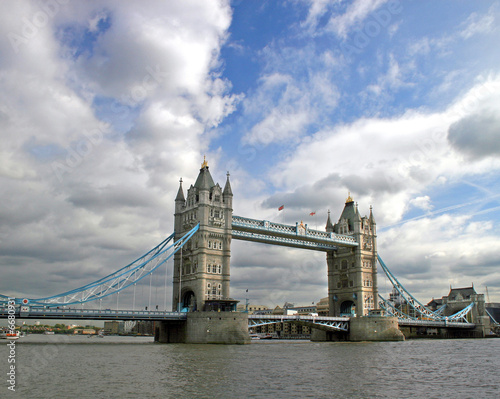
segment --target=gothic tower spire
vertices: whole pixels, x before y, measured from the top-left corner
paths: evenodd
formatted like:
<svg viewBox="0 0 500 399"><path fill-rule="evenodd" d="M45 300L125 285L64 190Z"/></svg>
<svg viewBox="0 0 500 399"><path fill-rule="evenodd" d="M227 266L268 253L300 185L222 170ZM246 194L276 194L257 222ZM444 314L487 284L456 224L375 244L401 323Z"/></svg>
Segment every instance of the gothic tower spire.
<svg viewBox="0 0 500 399"><path fill-rule="evenodd" d="M328 215L326 225L326 231L328 232L332 232L334 231L334 227L331 221L330 214L330 210L328 210Z"/></svg>
<svg viewBox="0 0 500 399"><path fill-rule="evenodd" d="M224 192L219 184L214 183L205 157L195 183L187 191L187 197L185 201L181 185L176 199L175 228L176 240L180 239L187 232L199 223L199 229L190 240L174 257L173 300L173 310L195 311L212 310L216 307L223 310L233 310L237 301L229 299L230 265L230 248L232 233L231 229L232 217L232 194L228 176Z"/></svg>
<svg viewBox="0 0 500 399"><path fill-rule="evenodd" d="M185 199L182 186L182 178L180 178L179 183L179 187L176 198L175 199L176 202L184 202L185 200Z"/></svg>

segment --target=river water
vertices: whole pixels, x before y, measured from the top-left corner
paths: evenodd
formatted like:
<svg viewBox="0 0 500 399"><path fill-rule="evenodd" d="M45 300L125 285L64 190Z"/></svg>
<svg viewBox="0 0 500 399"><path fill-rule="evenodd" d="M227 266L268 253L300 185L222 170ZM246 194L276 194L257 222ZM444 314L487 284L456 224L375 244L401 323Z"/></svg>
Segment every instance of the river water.
<svg viewBox="0 0 500 399"><path fill-rule="evenodd" d="M15 342L16 393L7 389L8 384L6 377L0 387L0 398L269 398L500 398L500 339L456 340L414 340L402 342L370 343L317 343L302 341L263 340L240 346L206 345L156 344L148 337L121 337L43 336L31 335ZM4 377L8 370L9 349L6 341L0 341L0 370Z"/></svg>

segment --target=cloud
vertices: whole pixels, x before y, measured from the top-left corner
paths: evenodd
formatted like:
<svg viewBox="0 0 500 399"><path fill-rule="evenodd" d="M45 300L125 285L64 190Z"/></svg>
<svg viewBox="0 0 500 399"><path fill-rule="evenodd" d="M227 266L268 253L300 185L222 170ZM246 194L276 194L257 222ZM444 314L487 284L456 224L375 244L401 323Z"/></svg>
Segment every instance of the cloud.
<svg viewBox="0 0 500 399"><path fill-rule="evenodd" d="M310 6L308 10L308 14L306 20L302 24L303 26L315 29L318 23L318 19L322 17L328 9L328 7L332 2L329 0L309 0Z"/></svg>
<svg viewBox="0 0 500 399"><path fill-rule="evenodd" d="M332 17L328 23L328 29L334 32L340 37L345 38L350 30L365 20L365 18L388 1L386 0L371 0L367 1L359 0L354 0L347 8L345 13Z"/></svg>
<svg viewBox="0 0 500 399"><path fill-rule="evenodd" d="M350 3L344 8L340 1L332 2L321 0L309 0L310 5L306 19L302 22L302 26L307 27L311 32L316 31L316 33L322 29L334 33L338 36L345 39L352 29L357 27L373 12L389 1L387 0L357 0ZM319 21L325 18L325 15L328 19L325 25L318 28ZM398 2L389 2L389 7L398 7Z"/></svg>
<svg viewBox="0 0 500 399"><path fill-rule="evenodd" d="M431 203L430 197L426 195L427 196L420 196L410 200L409 203L413 206L417 208L421 209L425 211L430 211L433 207Z"/></svg>
<svg viewBox="0 0 500 399"><path fill-rule="evenodd" d="M480 223L498 209L493 187L487 204L459 196L460 206L447 206L445 197L455 199L457 182L474 181L481 187L481 178L496 175L500 167L498 156L498 79L494 57L490 65L474 55L474 66L457 50L481 49L479 39L494 39L496 15L479 12L454 23L455 29L426 37L413 28L411 38L406 31L416 23L399 2L369 1L340 2L310 1L293 3L303 20L269 33L261 51L251 55L253 63L261 68L247 93L235 93L225 76L221 48L226 44L233 13L228 2L193 0L178 2L150 1L146 8L139 2L67 2L49 15L44 1L1 3L0 8L0 194L0 265L2 273L0 292L21 296L53 294L110 273L148 250L172 231L173 201L181 175L188 185L194 181L205 152L215 181L224 184L226 170L230 170L237 215L280 221L277 206L285 204L285 223L303 220L311 226L322 228L329 208L335 222L350 190L364 215L372 203L380 231L379 242L389 266L423 299L440 292L450 282L465 286L476 271L481 283L491 270L492 281L500 281L494 256L499 235L494 223ZM246 287L259 303L275 305L291 299L307 303L327 295L325 254L239 242L234 244L232 279L233 296L243 299ZM388 35L370 36L373 46L359 53L359 63L342 55L339 46L376 27L388 30ZM164 287L164 275L153 277L153 287ZM244 38L236 43L246 49L244 56L253 48ZM124 293L119 303L132 303L131 294ZM41 12L48 17L44 21L32 22ZM307 216L316 210L318 219ZM402 20L392 17L402 11Z"/></svg>
<svg viewBox="0 0 500 399"><path fill-rule="evenodd" d="M257 303L269 306L283 305L284 302L292 300L297 301L297 304L308 304L321 298L327 296L327 275L325 254L320 252L273 246L236 240L232 241L232 278L231 291L234 298L250 298L252 303Z"/></svg>
<svg viewBox="0 0 500 399"><path fill-rule="evenodd" d="M319 131L297 145L294 151L270 170L270 178L279 190L263 198L259 205L270 212L285 204L287 222L304 219L314 227L314 221L307 218L311 209L319 212L321 230L326 220L326 210L331 209L334 223L340 214L349 190L359 204L360 212L365 215L370 204L374 204L374 213L379 229L379 251L389 267L408 289L424 301L434 296L445 295L450 282L455 286L471 284L469 276L475 276L474 283L487 285L487 276L496 275L497 231L490 222L477 222L472 219L483 212L494 212L497 208L488 204L496 198L495 193L457 205L435 210L433 198L428 192L435 189L445 193L454 182L500 169L500 164L478 158L464 162L461 149L451 143L449 130L454 131L452 127L495 104L497 79L491 78L477 84L448 104L447 108L440 112L408 110L404 114L386 118L379 117L359 119L350 124L341 124ZM469 140L482 140L480 125L473 125ZM406 214L413 208L424 210L425 214L406 221ZM384 290L383 276L379 289Z"/></svg>
<svg viewBox="0 0 500 399"><path fill-rule="evenodd" d="M488 15L479 15L476 13L472 13L463 24L466 27L459 33L464 39L468 39L473 36L477 34L483 34L491 32L493 30L495 19L495 15L492 15L493 9L493 5L489 11Z"/></svg>
<svg viewBox="0 0 500 399"><path fill-rule="evenodd" d="M390 269L410 292L423 300L446 295L449 285L458 286L468 286L473 281L477 288L488 284L490 278L496 278L500 273L498 268L499 264L496 254L500 248L497 238L498 231L488 222L473 222L469 216L445 214L434 218L426 218L416 221L409 222L399 227L385 231L379 239L379 253ZM380 286L383 286L383 278L380 278Z"/></svg>
<svg viewBox="0 0 500 399"><path fill-rule="evenodd" d="M44 2L24 2L0 6L0 128L2 143L0 158L0 182L2 202L0 213L0 263L2 274L11 276L0 281L0 291L22 296L53 294L82 285L124 266L170 234L173 228L173 201L180 177L195 180L198 165L210 142L206 134L234 110L239 94L229 94L230 84L220 76L220 49L226 39L232 12L227 2L193 0L180 3L151 1L146 8L139 2L122 3L113 1L66 3L49 13ZM8 39L12 32L21 37L14 43ZM45 17L42 23L33 19Z"/></svg>
<svg viewBox="0 0 500 399"><path fill-rule="evenodd" d="M254 122L250 129L243 136L243 142L247 144L266 146L273 143L289 146L293 146L303 137L307 135L311 126L326 123L328 116L337 106L340 98L340 94L335 81L335 72L338 68L329 51L325 51L318 60L314 46L306 46L300 50L284 45L273 44L266 47L261 54L265 64L265 73L260 77L258 86L255 91L245 98L244 109L248 119Z"/></svg>
<svg viewBox="0 0 500 399"><path fill-rule="evenodd" d="M407 66L403 70L392 54L389 54L389 63L387 72L377 78L377 83L369 85L367 89L372 95L374 94L377 96L383 95L387 95L385 92L386 89L390 89L390 92L394 93L400 88L415 85L411 82L404 82L405 75L409 75L409 71L405 69L411 69Z"/></svg>
<svg viewBox="0 0 500 399"><path fill-rule="evenodd" d="M500 156L500 115L497 110L490 109L483 112L474 114L463 118L451 125L448 131L448 140L453 147L467 156L478 159L490 156Z"/></svg>

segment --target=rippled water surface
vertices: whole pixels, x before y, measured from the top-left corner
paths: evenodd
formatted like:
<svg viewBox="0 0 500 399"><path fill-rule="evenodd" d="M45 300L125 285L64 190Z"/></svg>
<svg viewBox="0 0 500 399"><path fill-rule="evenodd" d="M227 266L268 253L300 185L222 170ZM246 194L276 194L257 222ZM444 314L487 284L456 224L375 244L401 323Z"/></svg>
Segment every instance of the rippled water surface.
<svg viewBox="0 0 500 399"><path fill-rule="evenodd" d="M154 344L150 338L117 337L93 338L53 336L29 336L16 342L16 393L9 391L5 379L0 388L0 398L258 398L500 398L500 339L466 340L417 340L393 343L314 343L306 341L257 341L245 346ZM0 341L0 370L5 377L8 368L8 349L5 341Z"/></svg>

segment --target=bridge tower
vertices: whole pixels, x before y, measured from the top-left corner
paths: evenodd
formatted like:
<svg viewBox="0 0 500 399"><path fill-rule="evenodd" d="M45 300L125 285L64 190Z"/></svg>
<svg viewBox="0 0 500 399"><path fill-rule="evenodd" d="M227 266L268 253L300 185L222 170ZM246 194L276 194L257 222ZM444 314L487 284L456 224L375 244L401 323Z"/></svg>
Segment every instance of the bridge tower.
<svg viewBox="0 0 500 399"><path fill-rule="evenodd" d="M327 256L329 304L329 316L352 315L364 316L368 314L369 310L378 308L377 268L376 263L377 256L376 225L371 206L369 216L360 217L357 205L349 194L342 213L337 223L333 226L329 212L326 227L327 232L352 235L360 245L352 248L339 248L335 251L328 251Z"/></svg>
<svg viewBox="0 0 500 399"><path fill-rule="evenodd" d="M214 183L206 160L204 158L197 180L187 191L187 198L185 198L181 180L175 202L175 213L174 218L175 240L179 239L199 222L200 228L185 246L174 257L173 298L172 306L174 311L181 309L190 311L217 310L229 310L236 302L229 299L230 285L230 258L232 207L232 192L228 174L224 189Z"/></svg>

